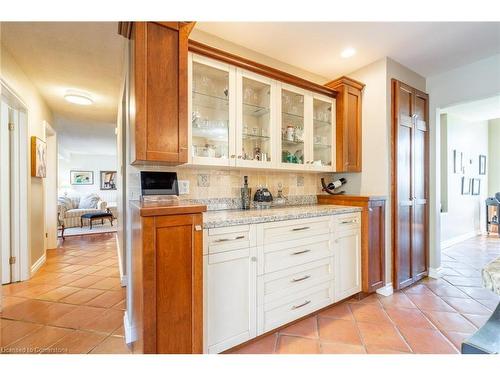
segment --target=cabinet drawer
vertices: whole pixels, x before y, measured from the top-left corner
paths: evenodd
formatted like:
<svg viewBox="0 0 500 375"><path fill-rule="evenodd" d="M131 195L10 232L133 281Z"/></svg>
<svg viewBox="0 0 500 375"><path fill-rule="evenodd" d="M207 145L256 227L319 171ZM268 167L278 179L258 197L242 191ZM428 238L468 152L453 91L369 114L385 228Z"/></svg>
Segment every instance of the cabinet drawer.
<svg viewBox="0 0 500 375"><path fill-rule="evenodd" d="M206 236L207 252L211 254L233 250L252 247L256 245L256 230L255 226L245 225L235 226L209 229Z"/></svg>
<svg viewBox="0 0 500 375"><path fill-rule="evenodd" d="M285 324L326 306L333 302L333 288L332 283L327 282L295 294L263 305L258 308L258 335Z"/></svg>
<svg viewBox="0 0 500 375"><path fill-rule="evenodd" d="M288 220L276 222L266 223L263 226L262 240L263 244L268 244L311 237L312 236L329 233L331 225L330 217L315 217L315 218L296 220Z"/></svg>
<svg viewBox="0 0 500 375"><path fill-rule="evenodd" d="M266 245L258 247L258 264L259 274L263 274L277 271L328 257L333 255L331 242L331 238L329 234L325 234L312 237Z"/></svg>
<svg viewBox="0 0 500 375"><path fill-rule="evenodd" d="M333 224L335 232L354 229L360 228L361 222L361 217L360 213L356 212L356 213L345 214L333 216Z"/></svg>
<svg viewBox="0 0 500 375"><path fill-rule="evenodd" d="M329 257L321 260L312 262L280 271L267 274L259 277L257 286L258 306L296 293L322 283L329 281L333 283L334 279L334 266L333 257Z"/></svg>

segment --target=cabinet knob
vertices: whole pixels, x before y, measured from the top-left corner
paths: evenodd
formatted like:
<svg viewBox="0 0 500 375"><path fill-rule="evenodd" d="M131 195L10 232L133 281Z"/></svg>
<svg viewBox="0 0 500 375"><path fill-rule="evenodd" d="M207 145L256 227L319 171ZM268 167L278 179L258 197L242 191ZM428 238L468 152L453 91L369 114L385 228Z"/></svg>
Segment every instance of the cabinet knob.
<svg viewBox="0 0 500 375"><path fill-rule="evenodd" d="M242 155L238 155L237 157L238 159L242 159Z"/></svg>
<svg viewBox="0 0 500 375"><path fill-rule="evenodd" d="M237 155L232 154L234 155L230 155L230 158L234 159L236 156Z"/></svg>
<svg viewBox="0 0 500 375"><path fill-rule="evenodd" d="M257 262L257 257L253 256L255 257L251 257L251 261L253 262Z"/></svg>

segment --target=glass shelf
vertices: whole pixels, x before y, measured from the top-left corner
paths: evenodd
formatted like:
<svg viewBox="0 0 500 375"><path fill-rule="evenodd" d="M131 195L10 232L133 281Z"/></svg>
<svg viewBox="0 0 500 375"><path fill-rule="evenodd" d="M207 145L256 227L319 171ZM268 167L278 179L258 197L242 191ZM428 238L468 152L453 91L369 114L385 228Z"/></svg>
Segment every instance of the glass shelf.
<svg viewBox="0 0 500 375"><path fill-rule="evenodd" d="M304 143L304 141L291 141L286 139L282 139L283 146L284 145L303 145Z"/></svg>
<svg viewBox="0 0 500 375"><path fill-rule="evenodd" d="M252 104L244 103L243 104L243 114L258 117L271 113L269 107L264 107Z"/></svg>
<svg viewBox="0 0 500 375"><path fill-rule="evenodd" d="M288 116L293 118L295 119L299 119L303 120L305 116L296 114L283 111L282 110L282 115Z"/></svg>
<svg viewBox="0 0 500 375"><path fill-rule="evenodd" d="M249 134L243 133L242 135L244 139L264 140L269 140L270 138L269 136L265 136L259 135Z"/></svg>
<svg viewBox="0 0 500 375"><path fill-rule="evenodd" d="M315 146L314 147L318 148L322 148L327 149L333 147L330 145L317 143L313 145Z"/></svg>
<svg viewBox="0 0 500 375"><path fill-rule="evenodd" d="M217 109L227 111L229 106L229 102L228 98L216 96L199 92L193 91L193 106L203 107L213 109Z"/></svg>
<svg viewBox="0 0 500 375"><path fill-rule="evenodd" d="M317 128L326 127L330 127L333 125L329 122L327 122L320 120L318 120L314 119L314 126Z"/></svg>

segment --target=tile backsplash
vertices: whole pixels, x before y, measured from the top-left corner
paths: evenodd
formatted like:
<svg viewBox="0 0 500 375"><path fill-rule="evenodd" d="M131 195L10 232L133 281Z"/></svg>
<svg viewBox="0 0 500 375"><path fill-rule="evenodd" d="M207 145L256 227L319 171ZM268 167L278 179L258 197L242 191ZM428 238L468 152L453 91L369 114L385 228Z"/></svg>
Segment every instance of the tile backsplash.
<svg viewBox="0 0 500 375"><path fill-rule="evenodd" d="M240 198L240 189L243 185L243 176L248 176L248 182L253 194L258 186L267 186L271 193L276 197L279 184L281 184L284 196L300 196L315 195L321 192L320 177L326 177L327 181L332 180L332 174L327 174L291 172L263 171L239 169L230 169L226 170L191 167L176 167L154 166L140 167L130 166L128 176L128 190L130 194L130 199L138 199L140 195L140 185L139 170L151 170L176 171L179 180L188 180L190 189L189 194L180 195L182 199Z"/></svg>

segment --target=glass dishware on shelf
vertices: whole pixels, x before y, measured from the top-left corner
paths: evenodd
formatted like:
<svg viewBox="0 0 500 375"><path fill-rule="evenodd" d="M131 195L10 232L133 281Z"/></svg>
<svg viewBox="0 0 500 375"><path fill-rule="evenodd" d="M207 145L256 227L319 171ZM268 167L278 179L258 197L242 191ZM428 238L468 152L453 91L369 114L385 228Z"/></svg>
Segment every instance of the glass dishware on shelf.
<svg viewBox="0 0 500 375"><path fill-rule="evenodd" d="M312 166L332 166L332 142L333 138L332 115L331 111L332 108L331 103L315 98L313 99L313 117L314 121L313 132L313 157Z"/></svg>
<svg viewBox="0 0 500 375"><path fill-rule="evenodd" d="M193 63L192 100L192 128L193 156L203 158L228 158L229 140L229 77L229 72L194 61Z"/></svg>
<svg viewBox="0 0 500 375"><path fill-rule="evenodd" d="M270 161L271 150L270 137L271 131L270 104L270 93L271 87L269 83L259 81L243 76L241 89L242 107L241 119L242 123L241 142L241 152L238 156L239 160L263 162Z"/></svg>
<svg viewBox="0 0 500 375"><path fill-rule="evenodd" d="M284 89L282 91L281 110L282 114L281 125L281 136L282 162L284 163L297 164L304 164L304 96L300 94Z"/></svg>

